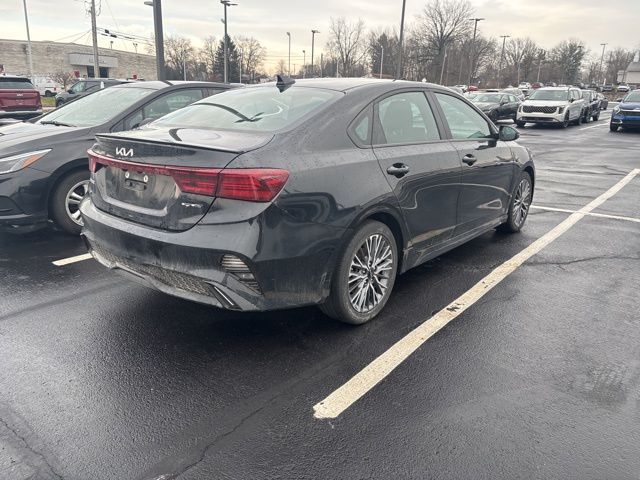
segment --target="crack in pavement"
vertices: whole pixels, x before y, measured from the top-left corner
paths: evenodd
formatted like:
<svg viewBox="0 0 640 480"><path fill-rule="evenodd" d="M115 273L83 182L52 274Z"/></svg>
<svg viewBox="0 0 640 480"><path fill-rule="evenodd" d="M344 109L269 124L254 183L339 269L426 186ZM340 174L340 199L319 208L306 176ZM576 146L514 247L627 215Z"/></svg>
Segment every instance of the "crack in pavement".
<svg viewBox="0 0 640 480"><path fill-rule="evenodd" d="M601 256L595 256L563 261L559 261L547 260L527 262L526 265L533 265L537 266L544 265L548 265L561 267L567 265L599 260L640 260L640 257L629 256L609 255L610 256L605 255Z"/></svg>

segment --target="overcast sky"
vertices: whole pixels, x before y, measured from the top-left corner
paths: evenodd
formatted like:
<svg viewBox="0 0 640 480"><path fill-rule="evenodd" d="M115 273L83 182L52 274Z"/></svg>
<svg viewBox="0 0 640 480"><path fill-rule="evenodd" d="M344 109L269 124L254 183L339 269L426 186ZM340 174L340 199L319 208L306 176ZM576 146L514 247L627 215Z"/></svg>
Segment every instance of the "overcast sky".
<svg viewBox="0 0 640 480"><path fill-rule="evenodd" d="M608 47L640 48L640 38L637 34L640 18L640 0L619 0L610 3L605 0L470 0L475 7L477 16L486 18L479 26L485 35L496 37L500 35L529 36L546 49L569 37L580 37L595 54L599 56L602 42L610 43ZM302 64L302 50L306 48L308 61L311 48L311 28L322 31L316 38L316 54L320 53L327 39L329 18L341 16L355 20L362 17L368 28L395 27L399 25L402 0L233 0L240 5L229 8L229 35L255 36L268 48L268 65L275 65L279 58L287 57L287 30L292 33L292 63ZM90 19L85 13L84 0L27 0L32 40L75 41L79 43L90 43L90 36L82 33L90 31ZM219 39L223 35L222 8L218 0L163 0L163 10L165 34L188 36L199 46L204 36L213 35ZM149 38L153 33L152 9L144 5L142 0L96 0L102 6L97 26ZM0 38L26 39L22 0L0 0ZM416 15L422 12L425 0L407 0L407 22L413 22ZM116 40L114 48L134 51L132 43ZM109 47L109 38L101 36L99 42L101 46Z"/></svg>

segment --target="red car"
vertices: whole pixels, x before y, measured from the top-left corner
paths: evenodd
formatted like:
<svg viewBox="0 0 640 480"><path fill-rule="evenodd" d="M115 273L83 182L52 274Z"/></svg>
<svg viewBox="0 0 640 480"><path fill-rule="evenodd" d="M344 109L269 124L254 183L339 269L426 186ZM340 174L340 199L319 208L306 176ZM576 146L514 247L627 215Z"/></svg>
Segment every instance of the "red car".
<svg viewBox="0 0 640 480"><path fill-rule="evenodd" d="M478 87L473 85L469 85L467 89L468 92L471 92L478 91Z"/></svg>
<svg viewBox="0 0 640 480"><path fill-rule="evenodd" d="M42 106L39 92L27 77L11 76L5 76L0 76L0 120L5 119L17 119L24 120L38 116L42 114Z"/></svg>

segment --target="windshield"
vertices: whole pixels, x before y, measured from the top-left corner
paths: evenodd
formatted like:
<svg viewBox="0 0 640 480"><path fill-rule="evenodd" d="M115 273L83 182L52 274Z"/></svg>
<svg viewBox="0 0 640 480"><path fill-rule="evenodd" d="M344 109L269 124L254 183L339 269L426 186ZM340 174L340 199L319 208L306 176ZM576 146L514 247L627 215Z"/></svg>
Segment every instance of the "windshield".
<svg viewBox="0 0 640 480"><path fill-rule="evenodd" d="M529 100L538 100L561 101L567 101L569 98L569 92L566 90L550 90L540 89L533 92L529 98Z"/></svg>
<svg viewBox="0 0 640 480"><path fill-rule="evenodd" d="M0 77L0 89L35 89L32 83L26 78L22 79L18 78L6 78Z"/></svg>
<svg viewBox="0 0 640 480"><path fill-rule="evenodd" d="M302 117L323 108L344 94L338 91L293 86L281 93L275 86L239 89L227 91L167 115L152 123L156 126L172 126L245 131L272 132L286 128Z"/></svg>
<svg viewBox="0 0 640 480"><path fill-rule="evenodd" d="M472 100L475 103L500 103L501 100L503 96L502 94L480 94L473 97Z"/></svg>
<svg viewBox="0 0 640 480"><path fill-rule="evenodd" d="M110 88L104 89L78 99L46 115L36 123L56 122L72 126L89 127L99 125L114 118L135 103L155 92L157 90L135 87L131 88Z"/></svg>
<svg viewBox="0 0 640 480"><path fill-rule="evenodd" d="M627 97L623 98L623 102L640 102L640 91L634 91L625 96Z"/></svg>

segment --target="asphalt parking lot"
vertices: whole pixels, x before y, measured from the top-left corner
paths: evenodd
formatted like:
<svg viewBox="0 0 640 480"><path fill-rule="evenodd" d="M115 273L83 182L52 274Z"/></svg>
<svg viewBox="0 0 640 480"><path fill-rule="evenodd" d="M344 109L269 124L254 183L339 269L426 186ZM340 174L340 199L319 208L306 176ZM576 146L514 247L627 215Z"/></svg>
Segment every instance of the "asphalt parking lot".
<svg viewBox="0 0 640 480"><path fill-rule="evenodd" d="M640 471L640 169L640 132L611 133L608 128L609 110L595 123L564 129L527 127L519 141L533 150L538 170L534 206L521 235L487 234L400 277L388 306L377 319L359 328L328 320L315 307L263 314L229 313L173 298L130 283L91 260L51 263L87 253L80 240L49 230L22 237L0 235L0 479L349 479L486 478L639 479ZM494 282L477 296L479 281Z"/></svg>

